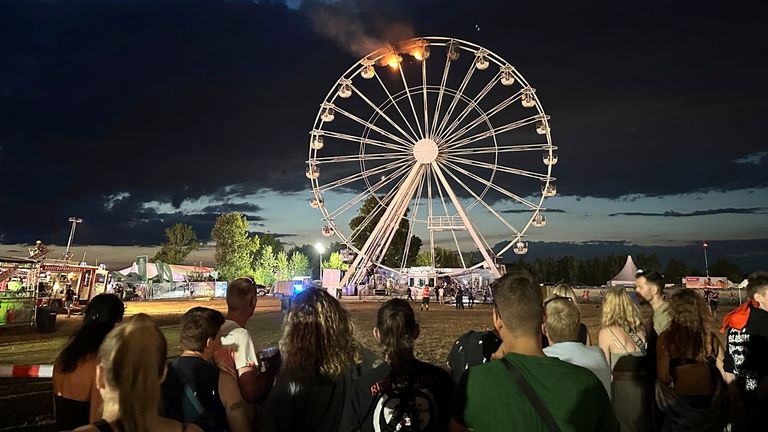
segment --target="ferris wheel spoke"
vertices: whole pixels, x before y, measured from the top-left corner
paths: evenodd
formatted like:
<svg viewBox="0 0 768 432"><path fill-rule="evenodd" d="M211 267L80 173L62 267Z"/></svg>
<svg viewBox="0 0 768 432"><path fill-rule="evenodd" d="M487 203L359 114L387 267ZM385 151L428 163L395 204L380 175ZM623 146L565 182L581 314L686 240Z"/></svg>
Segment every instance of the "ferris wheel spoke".
<svg viewBox="0 0 768 432"><path fill-rule="evenodd" d="M405 268L407 261L407 257L410 250L410 245L413 235L413 229L415 221L417 216L424 184L424 181L426 177L426 170L422 170L419 181L419 185L416 194L414 205L414 209L409 220L409 226L403 256L401 260L401 268Z"/></svg>
<svg viewBox="0 0 768 432"><path fill-rule="evenodd" d="M469 193L477 200L504 225L508 228L519 237L521 234L519 230L518 230L512 225L500 214L491 206L480 197L473 191L463 182L459 179L449 170L445 170L448 174L451 177L464 189Z"/></svg>
<svg viewBox="0 0 768 432"><path fill-rule="evenodd" d="M401 159L408 154L400 151L400 153L391 152L389 153L361 154L340 156L316 157L311 161L317 164L338 163L343 163L363 161L385 160L394 159Z"/></svg>
<svg viewBox="0 0 768 432"><path fill-rule="evenodd" d="M413 137L417 137L418 135L410 123L406 118L406 117L399 106L394 99L391 93L377 73L375 76L380 85L387 95L392 106L393 105L400 115L402 119L411 132Z"/></svg>
<svg viewBox="0 0 768 432"><path fill-rule="evenodd" d="M412 96L403 71L402 64L398 69L410 104L416 125L419 131L419 136L423 139L425 136L418 118Z"/></svg>
<svg viewBox="0 0 768 432"><path fill-rule="evenodd" d="M435 179L436 188L437 188L441 203L445 213L446 217L452 217L449 213L447 205L440 183L438 179ZM460 259L462 266L462 268L466 268L456 234L454 230L450 230L452 236L457 250L459 254ZM432 232L430 229L430 233ZM432 253L434 254L434 250Z"/></svg>
<svg viewBox="0 0 768 432"><path fill-rule="evenodd" d="M433 214L432 178L432 174L431 165L428 165L426 170L427 194L427 224L429 224L429 220ZM429 235L430 248L431 266L434 267L434 236L432 231L427 226Z"/></svg>
<svg viewBox="0 0 768 432"><path fill-rule="evenodd" d="M401 144L407 148L411 143L375 125L352 114L336 106L336 111L341 114L352 120L377 132Z"/></svg>
<svg viewBox="0 0 768 432"><path fill-rule="evenodd" d="M463 110L460 114L453 122L437 139L439 140L443 137L450 135L453 131L469 114L473 108L479 108L479 103L490 91L498 81L498 80L502 72L498 72L486 86L478 94ZM484 116L479 117L484 119Z"/></svg>
<svg viewBox="0 0 768 432"><path fill-rule="evenodd" d="M436 132L436 128L437 122L439 115L444 93L445 93L445 88L450 67L450 59L448 55L446 55L446 59L442 77L440 87L438 92L438 96L433 117L433 121L431 126L430 137L434 137Z"/></svg>
<svg viewBox="0 0 768 432"><path fill-rule="evenodd" d="M351 87L358 96L366 102L370 106L375 110L378 115L382 117L386 120L394 127L408 140L417 141L416 137L410 135L406 132L395 122L385 113L367 97L355 86L351 84Z"/></svg>
<svg viewBox="0 0 768 432"><path fill-rule="evenodd" d="M437 177L443 185L446 192L453 203L456 210L473 242L483 257L484 261L495 277L501 276L495 264L490 255L494 251L486 249L479 237L477 232L471 222L462 206L458 197L453 190L445 177L439 164L435 160L432 165Z"/></svg>
<svg viewBox="0 0 768 432"><path fill-rule="evenodd" d="M445 159L454 162L486 169L508 173L540 180L546 180L549 178L547 174L542 174L526 170L507 167L490 163L452 156L446 156Z"/></svg>
<svg viewBox="0 0 768 432"><path fill-rule="evenodd" d="M471 78L475 69L475 66L470 66L462 82L457 91L454 95L452 100L441 122L439 127L436 132L436 136L440 136L447 124L447 123L463 93ZM433 121L437 121L436 117Z"/></svg>
<svg viewBox="0 0 768 432"><path fill-rule="evenodd" d="M398 161L390 162L366 171L360 172L324 185L317 188L322 193L328 192L330 190L362 179L367 176L371 176L379 174L387 170L410 164L410 160L400 160Z"/></svg>
<svg viewBox="0 0 768 432"><path fill-rule="evenodd" d="M423 103L424 125L424 136L425 138L429 136L429 128L430 130L428 115L429 117L428 102L428 87L427 85L426 58L422 58L422 85Z"/></svg>
<svg viewBox="0 0 768 432"><path fill-rule="evenodd" d="M470 131L479 125L484 122L488 122L490 118L497 114L521 98L523 93L522 91L518 91L518 92L504 100L486 112L482 112L475 118L459 130L452 133L447 133L441 138L443 142L451 143Z"/></svg>
<svg viewBox="0 0 768 432"><path fill-rule="evenodd" d="M387 175L369 188L354 197L338 208L329 213L327 217L329 219L333 219L367 197L391 182L396 178L405 174L409 168L409 165L404 165L392 173ZM402 181L402 177L401 177L401 181L395 184L394 191Z"/></svg>
<svg viewBox="0 0 768 432"><path fill-rule="evenodd" d="M322 131L322 135L330 137L358 143L368 144L401 152L409 152L410 150L406 147L400 144L392 143L363 137L332 131Z"/></svg>
<svg viewBox="0 0 768 432"><path fill-rule="evenodd" d="M524 119L509 123L500 127L489 130L472 136L455 142L449 143L446 148L449 149L453 149L484 139L503 133L534 123L540 119L540 115L536 115Z"/></svg>
<svg viewBox="0 0 768 432"><path fill-rule="evenodd" d="M476 181L497 191L510 198L523 204L532 209L536 209L538 207L531 202L499 186L460 167L448 161L443 160L443 163L447 166L471 178Z"/></svg>
<svg viewBox="0 0 768 432"><path fill-rule="evenodd" d="M379 200L374 208L355 230L350 235L349 241L352 242L362 231L369 222L375 218L379 208L386 207L385 203L389 203L398 190L399 191L405 181L407 176L403 175L393 188ZM405 172L403 174L407 173L411 168L410 166L406 166Z"/></svg>
<svg viewBox="0 0 768 432"><path fill-rule="evenodd" d="M455 149L449 149L444 153L447 155L453 156L496 153L519 152L536 151L546 151L550 149L557 150L557 146L550 146L549 143L543 143L539 144L525 144L502 146L478 147Z"/></svg>

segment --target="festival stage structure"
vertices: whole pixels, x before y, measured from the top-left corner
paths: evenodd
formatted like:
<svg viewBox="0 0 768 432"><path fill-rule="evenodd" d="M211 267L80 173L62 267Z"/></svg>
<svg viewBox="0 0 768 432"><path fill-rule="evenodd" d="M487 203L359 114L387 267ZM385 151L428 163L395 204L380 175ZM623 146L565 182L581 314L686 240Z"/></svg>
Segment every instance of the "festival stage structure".
<svg viewBox="0 0 768 432"><path fill-rule="evenodd" d="M412 248L421 246L414 236L422 237L434 269L436 245L457 251L462 267L468 271L485 268L498 278L500 271L495 261L508 250L524 255L529 248L525 240L530 227L541 228L546 224L543 201L557 193L551 172L558 159L551 135L549 119L535 90L512 64L488 49L466 41L443 37L421 37L382 47L356 62L335 82L321 104L309 136L309 151L306 174L312 184L311 206L321 211L325 224L322 235L339 237L354 257L341 284L357 284L373 266L404 274L413 258ZM354 229L346 227L364 205L367 213L355 220Z"/></svg>

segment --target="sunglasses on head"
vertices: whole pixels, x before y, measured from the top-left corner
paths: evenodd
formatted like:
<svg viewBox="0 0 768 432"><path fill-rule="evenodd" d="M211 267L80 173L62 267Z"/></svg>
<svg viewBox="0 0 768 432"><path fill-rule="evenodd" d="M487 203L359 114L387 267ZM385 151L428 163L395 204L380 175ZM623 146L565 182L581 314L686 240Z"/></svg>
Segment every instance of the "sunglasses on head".
<svg viewBox="0 0 768 432"><path fill-rule="evenodd" d="M555 296L545 301L543 305L546 307L546 305L553 301L560 300L566 300L572 302L573 302L573 299L569 297L561 296Z"/></svg>

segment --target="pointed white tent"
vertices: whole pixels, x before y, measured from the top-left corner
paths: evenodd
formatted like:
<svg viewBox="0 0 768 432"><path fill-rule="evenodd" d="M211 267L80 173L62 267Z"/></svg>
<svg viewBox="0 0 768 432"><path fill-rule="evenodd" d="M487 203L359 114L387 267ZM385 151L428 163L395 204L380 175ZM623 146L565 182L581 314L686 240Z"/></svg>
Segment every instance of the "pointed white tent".
<svg viewBox="0 0 768 432"><path fill-rule="evenodd" d="M628 255L624 266L621 271L617 274L609 281L607 283L608 286L626 286L628 285L635 286L635 276L638 270L637 266L635 264L632 259L631 255Z"/></svg>

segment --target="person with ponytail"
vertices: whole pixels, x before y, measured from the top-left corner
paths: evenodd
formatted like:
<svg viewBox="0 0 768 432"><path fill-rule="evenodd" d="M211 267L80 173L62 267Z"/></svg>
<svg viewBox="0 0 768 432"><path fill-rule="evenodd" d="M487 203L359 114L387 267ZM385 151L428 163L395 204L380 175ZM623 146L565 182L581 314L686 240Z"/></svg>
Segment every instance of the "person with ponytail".
<svg viewBox="0 0 768 432"><path fill-rule="evenodd" d="M97 357L96 386L104 401L101 419L88 425L77 428L75 432L111 431L120 432L158 432L163 431L174 432L179 431L202 432L197 426L183 424L160 416L160 385L166 372L167 343L162 333L147 314L137 314L126 324L119 326L109 333L99 349Z"/></svg>
<svg viewBox="0 0 768 432"><path fill-rule="evenodd" d="M113 294L99 294L90 301L84 313L83 324L77 331L55 361L52 379L54 396L55 416L57 430L69 430L98 419L102 402L100 393L96 388L96 380L97 352L105 337L123 317L124 306L121 300Z"/></svg>
<svg viewBox="0 0 768 432"><path fill-rule="evenodd" d="M414 357L414 343L420 332L413 310L407 301L400 299L391 299L383 304L378 311L376 324L372 333L382 347L385 363L364 374L358 379L345 407L341 432L356 431L370 432L383 430L414 431L446 431L450 420L449 408L454 386L452 379L446 371L436 366L420 361Z"/></svg>

